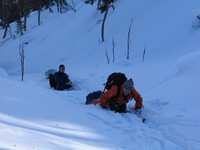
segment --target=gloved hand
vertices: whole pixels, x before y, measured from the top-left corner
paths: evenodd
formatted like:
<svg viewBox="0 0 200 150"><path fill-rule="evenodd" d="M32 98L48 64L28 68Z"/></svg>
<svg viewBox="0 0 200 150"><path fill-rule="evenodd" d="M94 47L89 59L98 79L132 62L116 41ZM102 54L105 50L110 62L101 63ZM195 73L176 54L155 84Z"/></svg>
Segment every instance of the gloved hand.
<svg viewBox="0 0 200 150"><path fill-rule="evenodd" d="M141 113L141 108L137 106L135 108L135 112L142 114Z"/></svg>

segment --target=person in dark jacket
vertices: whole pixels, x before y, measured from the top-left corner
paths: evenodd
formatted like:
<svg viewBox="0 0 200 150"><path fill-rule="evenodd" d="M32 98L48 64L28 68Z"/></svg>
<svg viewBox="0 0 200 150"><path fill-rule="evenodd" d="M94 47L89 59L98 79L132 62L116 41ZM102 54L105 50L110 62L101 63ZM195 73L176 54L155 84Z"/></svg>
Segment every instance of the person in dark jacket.
<svg viewBox="0 0 200 150"><path fill-rule="evenodd" d="M65 67L62 63L59 67L59 71L57 72L51 77L53 81L53 84L50 86L52 87L56 90L60 90L69 89L72 87L72 84L68 76L65 72Z"/></svg>

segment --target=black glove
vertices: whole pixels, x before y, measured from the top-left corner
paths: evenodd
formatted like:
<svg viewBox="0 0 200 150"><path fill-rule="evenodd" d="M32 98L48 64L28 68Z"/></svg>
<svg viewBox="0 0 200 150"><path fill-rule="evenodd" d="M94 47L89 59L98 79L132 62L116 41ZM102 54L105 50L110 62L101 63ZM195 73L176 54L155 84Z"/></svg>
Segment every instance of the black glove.
<svg viewBox="0 0 200 150"><path fill-rule="evenodd" d="M141 113L141 108L137 106L135 108L135 112L142 114Z"/></svg>

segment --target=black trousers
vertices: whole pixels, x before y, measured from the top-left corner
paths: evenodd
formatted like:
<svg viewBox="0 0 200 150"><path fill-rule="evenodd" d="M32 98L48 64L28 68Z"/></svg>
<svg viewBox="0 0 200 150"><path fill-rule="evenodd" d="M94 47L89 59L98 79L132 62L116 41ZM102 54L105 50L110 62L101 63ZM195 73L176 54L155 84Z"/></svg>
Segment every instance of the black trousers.
<svg viewBox="0 0 200 150"><path fill-rule="evenodd" d="M108 104L109 109L112 111L118 112L121 113L126 113L127 109L126 104L118 105L117 103L111 102Z"/></svg>

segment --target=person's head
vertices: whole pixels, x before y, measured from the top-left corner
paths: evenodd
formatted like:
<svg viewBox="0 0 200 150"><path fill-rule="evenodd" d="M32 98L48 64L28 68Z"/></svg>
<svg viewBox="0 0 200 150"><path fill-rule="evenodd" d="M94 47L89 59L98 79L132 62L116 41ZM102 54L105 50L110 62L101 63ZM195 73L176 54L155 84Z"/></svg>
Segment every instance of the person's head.
<svg viewBox="0 0 200 150"><path fill-rule="evenodd" d="M131 80L133 79L129 79L128 81L127 79L123 85L123 92L125 96L129 95L130 94L132 89L134 85L133 81Z"/></svg>
<svg viewBox="0 0 200 150"><path fill-rule="evenodd" d="M65 69L65 67L62 63L59 67L59 72L60 72L64 73Z"/></svg>

